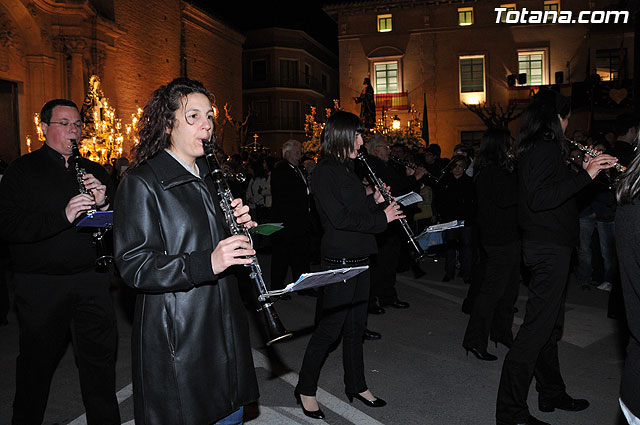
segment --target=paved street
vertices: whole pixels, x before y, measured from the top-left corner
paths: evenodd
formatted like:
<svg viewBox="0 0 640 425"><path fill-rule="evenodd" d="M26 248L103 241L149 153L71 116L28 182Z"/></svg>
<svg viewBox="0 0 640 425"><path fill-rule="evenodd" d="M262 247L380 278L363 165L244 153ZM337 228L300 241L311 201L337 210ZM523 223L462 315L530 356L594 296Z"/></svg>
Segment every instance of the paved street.
<svg viewBox="0 0 640 425"><path fill-rule="evenodd" d="M382 340L365 342L365 361L368 385L374 393L388 401L388 406L376 409L368 408L355 399L351 405L343 394L341 346L328 357L319 382L318 399L329 424L489 425L494 423L495 399L505 348L489 346L489 350L500 357L497 362L482 362L465 354L460 343L469 317L459 311L468 287L459 279L442 284L442 264L428 259L422 264L427 276L415 280L410 272L399 275L398 286L400 298L412 303L408 310L387 309L387 314L369 317L369 328L383 334ZM554 425L620 425L625 423L616 404L623 356L616 322L606 317L608 293L596 290L582 291L572 282L568 295L566 321L563 339L560 343L560 361L569 394L591 400L591 407L583 412L540 413L537 409L536 393L532 386L529 403L533 415ZM279 344L267 352L252 324L254 359L261 395L259 402L245 409L245 421L250 424L286 424L323 423L306 417L295 403L293 392L302 358L312 328L315 298L294 295L292 299L277 303L276 307L285 326L296 333L293 339ZM70 347L54 377L45 424L85 424L72 351ZM123 424L133 424L130 372L130 326L121 289L113 293L118 305L120 339L117 378L117 385ZM15 380L15 357L17 353L18 331L15 316L11 313L9 326L0 329L1 386L0 391L0 425L9 424ZM522 322L527 290L523 287L517 305L516 326ZM269 262L268 257L260 261L264 268Z"/></svg>

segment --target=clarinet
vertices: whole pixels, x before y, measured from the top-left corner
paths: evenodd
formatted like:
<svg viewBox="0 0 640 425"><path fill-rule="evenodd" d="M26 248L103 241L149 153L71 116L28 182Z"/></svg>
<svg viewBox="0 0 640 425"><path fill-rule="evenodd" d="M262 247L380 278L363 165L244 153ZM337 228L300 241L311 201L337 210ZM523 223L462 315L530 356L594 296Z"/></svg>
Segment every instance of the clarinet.
<svg viewBox="0 0 640 425"><path fill-rule="evenodd" d="M84 184L84 178L86 171L81 165L81 159L82 157L79 151L79 147L76 139L71 139L70 144L72 152L72 162L73 162L76 174L76 179L78 183L80 193L90 195L95 200L94 195L88 190L86 188ZM86 214L90 217L94 215L97 209L95 203L91 208Z"/></svg>
<svg viewBox="0 0 640 425"><path fill-rule="evenodd" d="M390 204L395 201L385 187L383 183L374 173L364 154L360 152L357 155L357 159L361 161L366 167L370 180L379 190L387 204ZM418 258L424 256L425 252L417 242L414 234L405 218L398 219L408 239Z"/></svg>
<svg viewBox="0 0 640 425"><path fill-rule="evenodd" d="M220 200L220 206L224 214L226 223L232 235L245 235L253 246L253 241L248 229L236 221L231 204L233 200L233 196L214 151L215 136L212 135L212 140L202 139L203 146L210 173L216 188L217 193ZM281 322L273 306L273 302L269 301L268 291L265 284L262 273L256 254L247 258L251 259L251 263L245 266L250 268L249 276L255 282L259 295L258 299L262 306L257 310L262 312L267 328L268 336L266 344L269 346L274 343L291 337L292 333L287 331Z"/></svg>
<svg viewBox="0 0 640 425"><path fill-rule="evenodd" d="M101 271L106 269L107 266L113 262L113 255L108 242L104 238L110 227L98 228L92 235L97 254L96 263L97 268ZM80 155L78 144L76 139L71 139L70 144L72 152L71 158L76 172L76 177L80 193L90 195L95 200L93 193L87 189L84 184L84 175L86 174L86 170L81 166L81 153ZM85 213L90 217L94 215L97 210L97 206L95 204Z"/></svg>
<svg viewBox="0 0 640 425"><path fill-rule="evenodd" d="M400 165L410 168L410 169L417 170L420 166L414 163L407 161L401 159L395 156L390 156L390 160ZM425 172L424 177L425 177L432 180L435 184L439 184L440 183L440 179L430 173L425 168Z"/></svg>
<svg viewBox="0 0 640 425"><path fill-rule="evenodd" d="M565 140L575 147L581 151L586 153L593 158L597 157L601 155L601 153L580 143L567 138ZM627 167L619 163L614 163L613 166L618 172L622 173L626 171ZM606 164L611 164L610 162Z"/></svg>

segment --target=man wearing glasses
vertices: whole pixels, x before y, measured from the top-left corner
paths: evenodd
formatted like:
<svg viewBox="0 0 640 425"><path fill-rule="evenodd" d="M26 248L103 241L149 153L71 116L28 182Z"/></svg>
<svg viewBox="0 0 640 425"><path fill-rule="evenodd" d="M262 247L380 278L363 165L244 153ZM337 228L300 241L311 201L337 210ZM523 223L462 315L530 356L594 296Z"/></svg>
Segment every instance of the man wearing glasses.
<svg viewBox="0 0 640 425"><path fill-rule="evenodd" d="M76 104L68 100L56 99L46 103L41 110L41 128L47 140L40 149L16 159L9 167L0 183L0 238L9 243L15 278L15 306L20 329L19 352L16 370L16 392L13 407L12 425L43 423L51 379L58 363L65 351L71 334L88 424L121 424L115 392L115 363L117 335L115 314L109 292L110 274L95 271L96 251L92 243L92 232L80 230L74 225L91 209L105 210L109 208L108 195L112 195L112 186L106 170L98 164L82 158L81 165L85 170L83 183L88 193L80 194L75 167L68 162L72 155L71 140L80 140L82 123Z"/></svg>

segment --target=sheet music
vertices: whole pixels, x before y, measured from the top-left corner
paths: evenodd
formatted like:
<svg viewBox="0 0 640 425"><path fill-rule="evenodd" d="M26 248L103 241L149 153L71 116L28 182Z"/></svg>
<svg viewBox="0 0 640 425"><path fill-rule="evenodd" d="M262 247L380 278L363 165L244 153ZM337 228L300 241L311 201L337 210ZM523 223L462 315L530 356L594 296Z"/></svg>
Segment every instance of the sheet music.
<svg viewBox="0 0 640 425"><path fill-rule="evenodd" d="M311 273L305 273L301 275L299 279L295 282L288 284L284 289L271 291L265 294L260 297L261 300L270 296L278 296L290 292L324 286L329 284L348 280L368 269L368 265L365 266L351 267L335 269Z"/></svg>
<svg viewBox="0 0 640 425"><path fill-rule="evenodd" d="M423 201L423 198L418 194L414 192L410 192L403 195L396 197L395 198L396 202L400 203L403 206L407 206Z"/></svg>
<svg viewBox="0 0 640 425"><path fill-rule="evenodd" d="M456 228L463 227L464 225L464 220L455 220L450 222L433 225L428 227L422 231L418 238L424 234L429 233L435 232L439 232Z"/></svg>

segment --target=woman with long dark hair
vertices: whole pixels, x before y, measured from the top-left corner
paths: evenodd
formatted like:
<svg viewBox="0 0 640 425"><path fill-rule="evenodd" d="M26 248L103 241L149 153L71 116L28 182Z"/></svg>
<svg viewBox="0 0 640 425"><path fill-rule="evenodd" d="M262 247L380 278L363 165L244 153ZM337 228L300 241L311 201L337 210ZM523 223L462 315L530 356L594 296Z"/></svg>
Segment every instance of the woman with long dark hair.
<svg viewBox="0 0 640 425"><path fill-rule="evenodd" d="M627 352L620 388L620 404L628 423L632 425L640 424L640 378L640 249L640 184L640 155L636 155L628 169L619 179L616 195L618 203L615 220L615 235L623 294L628 326L631 336L628 341ZM640 134L636 138L636 146L640 141Z"/></svg>
<svg viewBox="0 0 640 425"><path fill-rule="evenodd" d="M246 316L233 272L236 266L251 263L245 256L256 254L245 235L230 236L222 221L223 215L204 155L202 140L211 138L215 128L210 94L200 82L179 78L156 90L145 107L140 123L140 143L136 146L133 167L120 184L114 210L114 243L116 263L124 281L138 291L132 334L132 366L135 422L140 425L210 424L215 423L242 424L242 407L258 398L257 382L254 370ZM238 222L253 227L247 208L237 198L231 203Z"/></svg>
<svg viewBox="0 0 640 425"><path fill-rule="evenodd" d="M362 143L362 133L364 129L360 120L356 115L342 111L336 111L328 119L322 134L321 159L313 174L311 186L323 230L321 245L322 265L323 270L368 265L369 257L377 251L374 234L384 231L388 223L404 216L395 201L384 209L383 198L378 191L368 194L354 170L354 160ZM363 340L366 322L370 283L370 275L368 270L343 283L338 283L326 286L319 293L317 304L319 321L306 349L295 393L296 398L302 405L304 415L322 420L324 413L319 409L315 394L321 369L330 348L341 335L343 339L343 359L345 391L349 400L358 399L371 408L387 405L385 401L372 395L365 381L363 354Z"/></svg>
<svg viewBox="0 0 640 425"><path fill-rule="evenodd" d="M480 360L492 361L498 358L487 351L488 338L510 347L513 341L512 327L513 317L513 306L517 298L519 282L520 250L520 238L517 223L517 175L514 171L514 160L511 152L512 140L509 130L502 128L490 128L484 133L478 155L476 159L474 178L477 203L477 223L484 260L484 279L481 283L479 293L475 300L463 341L463 347Z"/></svg>
<svg viewBox="0 0 640 425"><path fill-rule="evenodd" d="M576 174L565 165L569 150L564 135L570 115L570 105L568 99L553 90L542 90L532 100L523 114L517 147L518 173L518 217L522 233L522 250L524 262L531 273L529 292L524 321L504 362L498 393L496 417L498 425L526 424L541 425L546 424L530 415L527 403L528 391L535 371L539 409L545 413L558 409L576 411L587 409L589 401L570 397L560 372L557 343L564 319L564 297L572 254L578 241L578 214L575 198L578 191L590 183L602 169L610 168L616 159L608 155L601 155L594 158L586 155L581 170Z"/></svg>

